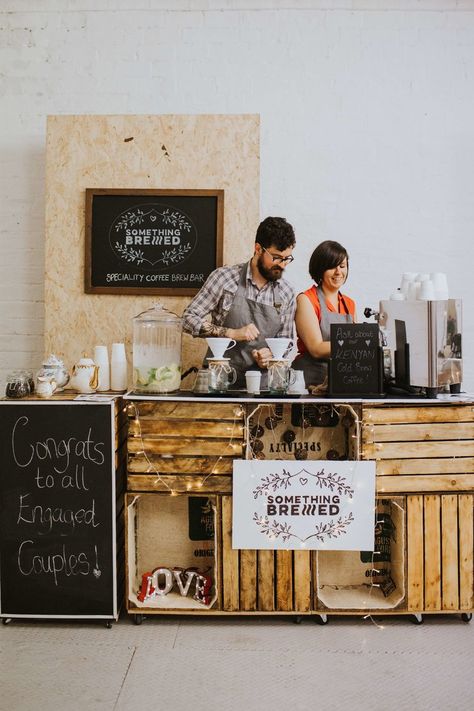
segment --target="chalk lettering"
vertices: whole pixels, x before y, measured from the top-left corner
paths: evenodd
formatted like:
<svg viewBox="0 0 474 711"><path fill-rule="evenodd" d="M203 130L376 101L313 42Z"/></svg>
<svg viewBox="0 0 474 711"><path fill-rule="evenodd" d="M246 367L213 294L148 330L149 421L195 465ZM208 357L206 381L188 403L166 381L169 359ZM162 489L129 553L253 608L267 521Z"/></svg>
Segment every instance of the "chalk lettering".
<svg viewBox="0 0 474 711"><path fill-rule="evenodd" d="M19 502L19 508L17 520L17 525L22 523L44 527L42 533L50 533L54 525L58 524L71 528L73 531L77 525L83 525L95 528L101 524L96 520L95 499L92 499L92 503L89 509L81 508L76 510L59 507L44 507L40 504L34 505L30 504L27 500L32 494L30 493L20 495Z"/></svg>
<svg viewBox="0 0 474 711"><path fill-rule="evenodd" d="M89 428L86 438L82 440L72 437L57 441L52 437L47 437L43 440L39 440L35 442L28 442L26 446L29 456L22 462L18 454L25 445L24 441L20 440L20 431L16 429L20 426L24 427L28 425L29 421L28 417L22 416L16 421L12 430L12 437L11 441L13 457L17 465L24 468L30 465L34 457L42 461L47 459L55 463L53 468L56 473L61 474L65 473L69 466L71 455L90 461L99 466L104 463L104 442L95 442L92 438L92 428Z"/></svg>
<svg viewBox="0 0 474 711"><path fill-rule="evenodd" d="M44 574L53 576L55 585L58 586L58 575L61 573L68 577L77 575L81 575L85 576L89 574L90 566L86 553L82 552L75 554L67 552L66 544L62 545L60 552L52 554L36 554L30 548L35 545L32 539L22 541L19 547L17 558L18 570L23 576L38 575Z"/></svg>

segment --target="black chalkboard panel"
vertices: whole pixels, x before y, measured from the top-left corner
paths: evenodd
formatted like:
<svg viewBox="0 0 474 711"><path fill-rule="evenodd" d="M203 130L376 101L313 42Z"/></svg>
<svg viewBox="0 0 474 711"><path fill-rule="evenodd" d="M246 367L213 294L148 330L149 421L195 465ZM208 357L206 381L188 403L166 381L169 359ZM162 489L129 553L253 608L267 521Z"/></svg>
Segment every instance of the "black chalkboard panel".
<svg viewBox="0 0 474 711"><path fill-rule="evenodd" d="M355 324L331 324L331 356L329 364L329 384L328 391L330 396L350 396L381 395L383 391L383 376L382 353L378 324L357 323Z"/></svg>
<svg viewBox="0 0 474 711"><path fill-rule="evenodd" d="M86 228L85 293L185 295L195 295L211 272L222 263L223 235L223 210L224 190L157 190L107 189L86 189Z"/></svg>
<svg viewBox="0 0 474 711"><path fill-rule="evenodd" d="M112 455L113 447L114 409L111 403L2 402L0 406L0 611L2 616L116 618L117 607L115 585L115 487Z"/></svg>

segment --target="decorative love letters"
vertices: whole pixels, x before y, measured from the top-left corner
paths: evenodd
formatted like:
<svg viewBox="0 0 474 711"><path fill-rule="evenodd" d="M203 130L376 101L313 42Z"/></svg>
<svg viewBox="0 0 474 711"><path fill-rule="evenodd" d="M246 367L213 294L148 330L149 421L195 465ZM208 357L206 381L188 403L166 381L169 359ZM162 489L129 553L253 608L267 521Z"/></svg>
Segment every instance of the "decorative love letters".
<svg viewBox="0 0 474 711"><path fill-rule="evenodd" d="M183 569L179 567L175 567L171 569L166 567L157 567L151 572L147 572L142 575L142 581L140 589L138 593L138 601L143 602L158 597L164 596L171 592L176 585L181 596L185 597L189 594L193 583L195 590L193 597L195 600L205 605L209 605L211 600L211 591L213 583L212 578L204 572L194 568Z"/></svg>

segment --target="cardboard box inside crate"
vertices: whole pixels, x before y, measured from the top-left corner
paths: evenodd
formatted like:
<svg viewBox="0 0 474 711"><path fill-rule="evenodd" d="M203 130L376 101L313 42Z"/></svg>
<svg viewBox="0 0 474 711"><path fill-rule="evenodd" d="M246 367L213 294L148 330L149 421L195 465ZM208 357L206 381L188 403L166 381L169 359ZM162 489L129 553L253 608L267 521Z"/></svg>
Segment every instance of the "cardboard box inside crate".
<svg viewBox="0 0 474 711"><path fill-rule="evenodd" d="M377 554L372 555L370 562L362 562L360 551L317 551L317 606L329 609L393 609L401 604L405 596L405 515L402 500L390 500L385 509L389 512L394 528L390 543L391 562L377 563ZM385 597L379 584L390 578L396 587ZM378 500L377 511L381 513L381 500ZM375 573L374 571L387 571L386 576Z"/></svg>
<svg viewBox="0 0 474 711"><path fill-rule="evenodd" d="M284 403L280 404L260 404L250 411L247 421L248 437L247 459L254 458L276 460L299 458L313 460L330 459L359 459L359 413L350 406L342 404L293 404Z"/></svg>
<svg viewBox="0 0 474 711"><path fill-rule="evenodd" d="M129 495L127 510L128 548L128 566L129 586L128 593L129 607L168 609L210 609L217 599L216 530L216 497L194 497L186 495L173 496L160 494ZM213 586L210 592L211 599L208 606L193 598L195 587L193 582L187 596L182 596L176 586L166 595L149 597L142 603L138 598L143 574L161 567L171 569L177 567L185 569L194 568L204 571L213 578ZM190 525L189 500L193 499L193 511L202 511L201 524L193 518ZM210 539L198 540L200 525L209 531Z"/></svg>

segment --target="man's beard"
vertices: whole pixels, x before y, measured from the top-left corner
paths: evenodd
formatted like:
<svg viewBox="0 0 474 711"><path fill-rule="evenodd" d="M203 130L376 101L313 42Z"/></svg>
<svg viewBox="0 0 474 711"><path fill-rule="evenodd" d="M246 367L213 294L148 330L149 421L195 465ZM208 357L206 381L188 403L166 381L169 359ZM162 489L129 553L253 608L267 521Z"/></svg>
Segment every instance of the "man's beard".
<svg viewBox="0 0 474 711"><path fill-rule="evenodd" d="M260 255L257 260L257 267L261 275L268 281L274 282L281 278L283 273L283 269L279 265L275 265L268 269L263 265L263 257L264 256Z"/></svg>

